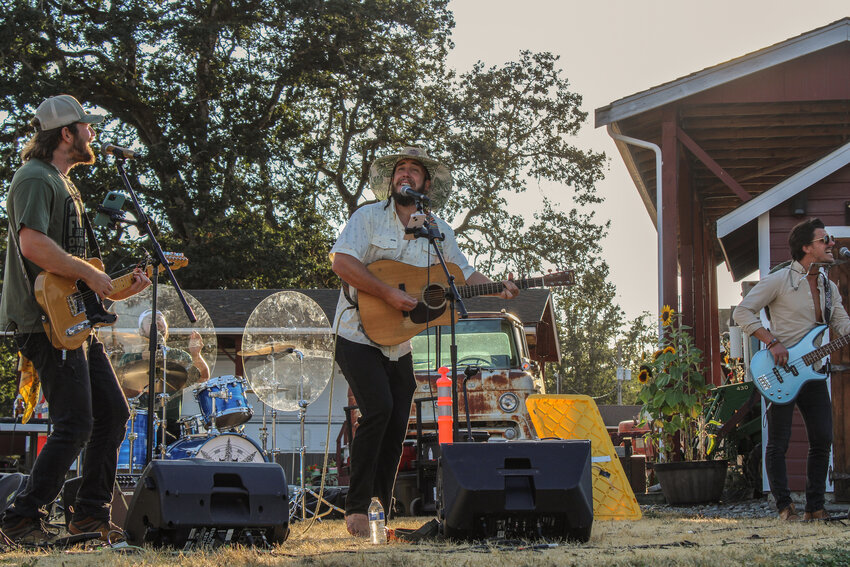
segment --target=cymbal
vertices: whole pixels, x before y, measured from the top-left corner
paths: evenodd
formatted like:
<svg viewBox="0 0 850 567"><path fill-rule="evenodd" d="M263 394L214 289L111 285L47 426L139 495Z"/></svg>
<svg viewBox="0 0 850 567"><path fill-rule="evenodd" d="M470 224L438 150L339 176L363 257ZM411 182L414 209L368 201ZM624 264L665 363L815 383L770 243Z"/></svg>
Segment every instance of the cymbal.
<svg viewBox="0 0 850 567"><path fill-rule="evenodd" d="M295 345L271 343L263 345L257 346L249 350L243 350L237 351L237 355L245 357L258 356L281 353L291 353L294 348L295 350Z"/></svg>
<svg viewBox="0 0 850 567"><path fill-rule="evenodd" d="M126 395L130 397L136 396L145 391L149 383L149 360L145 359L130 362L120 365L116 369L119 382ZM189 377L188 368L178 362L172 361L167 361L165 371L165 392L170 395L183 389L187 384ZM163 384L162 360L156 363L155 393L161 393Z"/></svg>

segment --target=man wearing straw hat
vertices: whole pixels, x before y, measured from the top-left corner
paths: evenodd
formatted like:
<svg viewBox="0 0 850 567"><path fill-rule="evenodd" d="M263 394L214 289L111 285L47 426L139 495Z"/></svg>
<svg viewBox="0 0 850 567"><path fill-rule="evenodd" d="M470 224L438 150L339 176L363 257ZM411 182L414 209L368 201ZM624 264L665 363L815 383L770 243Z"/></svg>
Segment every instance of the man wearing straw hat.
<svg viewBox="0 0 850 567"><path fill-rule="evenodd" d="M378 496L388 516L391 512L393 486L406 432L415 385L410 342L385 347L373 343L363 331L359 312L353 306L356 302L356 289L380 298L399 311L410 311L416 307L417 299L404 291L384 283L365 268L374 261L388 259L419 267L434 265L437 261L426 238L405 239L405 230L417 208L416 198L402 193L402 187L428 196L433 210L438 210L448 199L452 183L451 173L445 165L429 157L422 148L406 147L398 153L376 159L370 170L370 186L379 202L361 207L351 216L330 253L334 271L350 287L341 293L337 308L335 325L339 330L336 359L355 397L361 415L351 448L351 470L349 491L346 502L346 523L348 531L354 536L365 537L369 534L367 510L372 496ZM467 283L474 285L493 282L473 268L458 248L453 231L446 222L430 215L445 238L440 244L445 261L456 264L462 271ZM520 292L513 282L506 280L500 296L506 299L514 298ZM435 267L435 274L442 275L442 268Z"/></svg>
<svg viewBox="0 0 850 567"><path fill-rule="evenodd" d="M65 94L47 98L38 108L32 122L37 131L20 153L25 164L13 176L7 202L9 226L0 320L5 330L14 329L18 351L33 362L47 400L53 430L34 464L28 482L3 515L2 532L15 543L41 546L53 543L58 533L46 524L47 508L60 493L66 474L84 446L83 477L73 506L75 511L69 529L71 533L96 532L107 542L116 525L110 523L110 509L119 448L128 416L128 407L101 343L92 334L81 347L70 351L54 348L42 322L42 312L33 294L33 282L42 270L74 281L81 280L102 299L123 300L150 285L150 279L137 267L130 287L114 293L111 277L84 260L87 247L96 250L84 212L82 197L67 174L77 165L94 163L95 157L90 144L96 138L91 125L104 121L104 116L86 112L75 98Z"/></svg>

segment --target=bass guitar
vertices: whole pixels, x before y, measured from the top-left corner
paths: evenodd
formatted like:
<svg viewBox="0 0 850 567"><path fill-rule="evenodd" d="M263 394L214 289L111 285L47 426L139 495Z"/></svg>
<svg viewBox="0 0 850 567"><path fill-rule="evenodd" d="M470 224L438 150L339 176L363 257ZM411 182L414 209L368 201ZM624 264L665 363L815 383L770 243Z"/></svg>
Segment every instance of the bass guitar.
<svg viewBox="0 0 850 567"><path fill-rule="evenodd" d="M358 290L358 302L363 329L368 337L377 344L388 346L397 345L413 337L428 326L449 324L452 314L457 321L457 313L449 313L447 297L448 285L444 271L439 266L417 267L392 260L379 260L368 265L367 269L381 281L403 290L419 300L417 305L410 313L395 309L380 298ZM452 263L448 263L449 272L453 275L461 299L484 295L496 294L504 290L501 282L465 286L465 279L460 268ZM575 284L575 276L572 270L549 273L542 276L513 280L518 288L547 287Z"/></svg>
<svg viewBox="0 0 850 567"><path fill-rule="evenodd" d="M828 355L850 344L850 335L845 335L819 347L815 347L816 340L829 326L821 325L814 328L792 347L788 348L789 355L788 362L783 366L776 366L771 352L766 349L758 351L753 357L750 366L754 384L768 401L778 404L787 404L793 402L803 385L810 380L825 380L828 374L815 370L813 365Z"/></svg>
<svg viewBox="0 0 850 567"><path fill-rule="evenodd" d="M100 298L81 280L74 280L44 271L37 276L34 284L35 298L48 318L43 325L55 348L71 350L79 348L90 335L92 328L102 326L115 324L118 316L105 309ZM131 272L112 280L113 294L132 286L133 273ZM181 254L168 252L165 256L172 270L178 269L188 264L187 258ZM96 257L85 260L102 271L104 267L102 261ZM148 277L152 276L153 268L150 264L144 268ZM164 271L164 267L159 265L159 272Z"/></svg>

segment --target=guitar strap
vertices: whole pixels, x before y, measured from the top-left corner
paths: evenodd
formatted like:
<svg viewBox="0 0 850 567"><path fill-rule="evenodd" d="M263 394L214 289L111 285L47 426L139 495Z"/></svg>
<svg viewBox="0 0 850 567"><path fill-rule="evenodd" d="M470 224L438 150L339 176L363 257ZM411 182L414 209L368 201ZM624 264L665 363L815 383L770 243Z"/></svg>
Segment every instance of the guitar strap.
<svg viewBox="0 0 850 567"><path fill-rule="evenodd" d="M90 253L94 258L102 259L101 252L90 221L88 215L83 211L83 219L86 232L86 243Z"/></svg>
<svg viewBox="0 0 850 567"><path fill-rule="evenodd" d="M15 246L23 275L30 293L34 298L34 287L32 283L27 269L25 260L20 249L18 233L14 230L10 223L8 228L9 232L13 237L11 239Z"/></svg>
<svg viewBox="0 0 850 567"><path fill-rule="evenodd" d="M350 294L349 287L350 289L349 283L342 281L341 289L345 298L349 303L354 308L359 310L359 305L353 299Z"/></svg>
<svg viewBox="0 0 850 567"><path fill-rule="evenodd" d="M830 282L826 276L821 272L824 284L824 297L825 299L824 318L826 324L829 325L831 313L831 304L832 300L831 295L831 287Z"/></svg>

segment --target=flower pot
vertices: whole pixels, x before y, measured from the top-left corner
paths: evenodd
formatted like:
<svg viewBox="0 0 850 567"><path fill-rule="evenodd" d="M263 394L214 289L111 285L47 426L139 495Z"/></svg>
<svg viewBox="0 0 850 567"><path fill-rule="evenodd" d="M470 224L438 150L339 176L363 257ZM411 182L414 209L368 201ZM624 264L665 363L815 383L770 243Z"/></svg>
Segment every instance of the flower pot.
<svg viewBox="0 0 850 567"><path fill-rule="evenodd" d="M724 460L655 463L653 466L667 503L671 505L685 505L719 501L722 495L725 483L728 462Z"/></svg>

